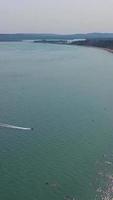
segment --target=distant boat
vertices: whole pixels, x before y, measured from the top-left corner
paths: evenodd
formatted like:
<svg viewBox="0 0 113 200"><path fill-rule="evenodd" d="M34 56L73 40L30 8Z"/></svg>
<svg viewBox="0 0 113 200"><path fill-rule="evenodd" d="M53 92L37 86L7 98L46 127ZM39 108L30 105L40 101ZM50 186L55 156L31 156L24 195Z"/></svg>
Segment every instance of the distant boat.
<svg viewBox="0 0 113 200"><path fill-rule="evenodd" d="M15 129L22 130L33 130L33 128L29 128L16 126L2 123L0 123L0 127L5 128Z"/></svg>

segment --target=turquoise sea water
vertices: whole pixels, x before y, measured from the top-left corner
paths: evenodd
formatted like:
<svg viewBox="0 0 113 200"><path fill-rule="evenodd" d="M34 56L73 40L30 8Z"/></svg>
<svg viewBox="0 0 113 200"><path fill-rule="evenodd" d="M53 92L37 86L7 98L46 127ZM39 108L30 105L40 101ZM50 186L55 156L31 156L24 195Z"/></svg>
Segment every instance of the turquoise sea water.
<svg viewBox="0 0 113 200"><path fill-rule="evenodd" d="M19 126L30 127L34 127L34 132L0 128L0 200L74 200L92 200L102 198L97 193L101 193L98 188L106 189L106 184L104 179L101 175L105 177L105 173L110 176L113 172L111 167L113 158L113 55L103 50L92 48L70 46L42 44L34 44L26 41L22 43L0 43L0 123L7 123Z"/></svg>

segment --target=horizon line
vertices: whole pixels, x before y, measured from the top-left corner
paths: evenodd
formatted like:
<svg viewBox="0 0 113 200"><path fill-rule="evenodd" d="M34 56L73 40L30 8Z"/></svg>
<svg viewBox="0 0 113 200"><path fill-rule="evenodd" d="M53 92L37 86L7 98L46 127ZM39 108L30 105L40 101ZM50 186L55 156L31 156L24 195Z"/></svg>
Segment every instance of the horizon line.
<svg viewBox="0 0 113 200"><path fill-rule="evenodd" d="M0 33L0 35L8 35L15 34L13 35L22 34L32 34L37 35L35 34L42 35L76 35L81 34L85 35L90 34L113 34L113 32L89 32L83 33L85 32L71 33L56 33L48 32L50 33L46 32L45 33L43 32L36 32L38 33L34 32L14 32L16 33L10 32L12 33Z"/></svg>

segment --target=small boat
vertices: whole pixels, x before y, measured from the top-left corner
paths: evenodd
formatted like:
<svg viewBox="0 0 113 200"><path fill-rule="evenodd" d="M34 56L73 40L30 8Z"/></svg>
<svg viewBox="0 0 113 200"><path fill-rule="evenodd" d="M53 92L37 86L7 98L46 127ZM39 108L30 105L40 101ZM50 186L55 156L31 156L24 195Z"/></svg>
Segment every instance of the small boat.
<svg viewBox="0 0 113 200"><path fill-rule="evenodd" d="M33 128L29 128L17 126L8 124L0 123L0 127L5 128L15 129L22 130L27 130L25 131L30 130L28 131L33 130Z"/></svg>

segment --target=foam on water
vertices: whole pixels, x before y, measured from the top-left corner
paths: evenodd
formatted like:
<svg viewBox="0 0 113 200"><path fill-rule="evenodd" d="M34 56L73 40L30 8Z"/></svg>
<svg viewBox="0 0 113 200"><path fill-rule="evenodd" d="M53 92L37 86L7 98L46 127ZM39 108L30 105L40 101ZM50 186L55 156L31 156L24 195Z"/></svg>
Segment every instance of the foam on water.
<svg viewBox="0 0 113 200"><path fill-rule="evenodd" d="M99 168L100 169L98 173L97 172L98 187L96 191L97 192L95 200L113 200L113 160L112 155L110 156L106 156L102 162L98 163L100 165Z"/></svg>

